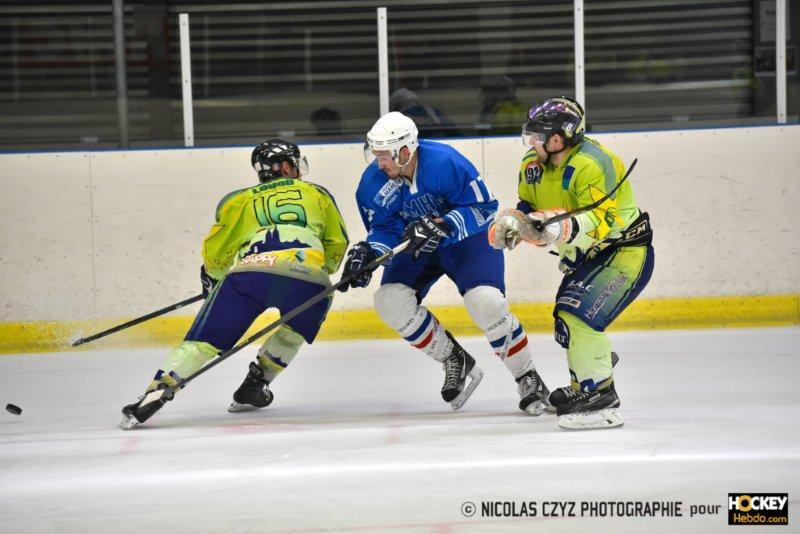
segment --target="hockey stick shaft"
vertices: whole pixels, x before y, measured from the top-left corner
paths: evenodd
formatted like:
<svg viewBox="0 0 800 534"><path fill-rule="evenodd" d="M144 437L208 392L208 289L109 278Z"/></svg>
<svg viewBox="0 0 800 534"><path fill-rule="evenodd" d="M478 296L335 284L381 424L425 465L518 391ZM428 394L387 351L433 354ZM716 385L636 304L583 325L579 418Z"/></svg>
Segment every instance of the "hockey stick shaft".
<svg viewBox="0 0 800 534"><path fill-rule="evenodd" d="M632 171L636 165L638 158L634 158L626 173L620 181L609 193L599 200L585 206L563 213L554 216L543 221L534 221L533 223L536 229L541 231L549 224L562 221L578 214L595 209L612 196L628 178Z"/></svg>
<svg viewBox="0 0 800 534"><path fill-rule="evenodd" d="M179 389L183 388L191 381L249 345L261 337L278 327L283 325L293 318L302 313L340 288L346 285L365 272L372 271L389 259L406 248L410 242L404 241L390 251L380 256L357 271L343 278L335 284L327 288L302 304L293 309L276 320L230 349L220 354L211 362L188 376L173 387L156 391L151 393L152 397L148 402L160 398L166 394L171 397ZM156 395L158 391L164 392L160 395Z"/></svg>
<svg viewBox="0 0 800 534"><path fill-rule="evenodd" d="M83 337L71 343L71 346L78 346L83 344L106 336L120 331L180 308L204 299L204 295L201 293L185 300L179 302L137 318L92 335L87 337Z"/></svg>

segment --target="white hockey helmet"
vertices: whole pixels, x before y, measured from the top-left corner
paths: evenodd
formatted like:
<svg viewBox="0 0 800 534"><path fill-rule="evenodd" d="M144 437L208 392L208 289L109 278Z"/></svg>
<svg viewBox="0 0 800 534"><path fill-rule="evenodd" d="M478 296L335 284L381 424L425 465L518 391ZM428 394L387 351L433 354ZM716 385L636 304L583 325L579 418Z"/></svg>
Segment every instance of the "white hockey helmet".
<svg viewBox="0 0 800 534"><path fill-rule="evenodd" d="M373 151L389 151L393 160L398 158L401 149L406 146L412 155L419 145L418 140L418 130L413 120L399 112L389 112L379 119L367 134L364 149L365 158L368 163L372 162L376 157Z"/></svg>

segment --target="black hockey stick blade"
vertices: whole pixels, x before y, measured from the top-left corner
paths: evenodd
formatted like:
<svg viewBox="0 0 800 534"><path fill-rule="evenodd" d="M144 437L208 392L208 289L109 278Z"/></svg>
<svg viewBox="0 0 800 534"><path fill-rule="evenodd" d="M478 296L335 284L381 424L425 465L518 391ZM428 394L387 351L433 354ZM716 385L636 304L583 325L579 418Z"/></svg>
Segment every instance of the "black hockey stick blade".
<svg viewBox="0 0 800 534"><path fill-rule="evenodd" d="M627 179L636 165L638 158L634 158L626 173L620 181L609 193L599 200L585 206L563 213L554 216L544 221L532 221L537 230L541 231L549 224L567 219L572 216L592 210L599 206L611 197Z"/></svg>
<svg viewBox="0 0 800 534"><path fill-rule="evenodd" d="M204 295L202 293L192 297L140 317L87 337L80 338L69 344L74 347L106 336L136 325L151 319L204 299Z"/></svg>
<svg viewBox="0 0 800 534"><path fill-rule="evenodd" d="M393 249L370 262L357 271L345 277L287 313L227 351L221 353L213 360L172 387L150 392L146 397L147 403L153 402L164 397L171 399L175 392L184 387L191 381L249 345L261 337L284 324L331 294L339 288L347 284L365 272L376 269L385 262L403 250L409 245L409 241L404 241Z"/></svg>

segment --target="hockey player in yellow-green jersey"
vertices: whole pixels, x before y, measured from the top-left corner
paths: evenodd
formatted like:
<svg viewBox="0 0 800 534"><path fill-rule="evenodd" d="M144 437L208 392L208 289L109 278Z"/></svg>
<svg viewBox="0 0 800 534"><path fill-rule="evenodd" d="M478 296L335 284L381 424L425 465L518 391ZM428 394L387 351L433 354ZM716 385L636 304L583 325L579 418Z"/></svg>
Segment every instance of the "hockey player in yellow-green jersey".
<svg viewBox="0 0 800 534"><path fill-rule="evenodd" d="M549 397L551 405L556 408L559 426L570 429L615 427L624 424L618 409L620 405L613 378L611 345L604 331L641 292L652 276L654 257L649 216L638 208L630 182L621 182L625 174L624 164L618 156L596 141L584 136L585 124L583 108L573 98L551 98L530 109L523 131L523 142L530 147L520 166L517 208L500 211L489 230L489 240L495 248L512 250L521 240L540 247L554 246L560 258L560 268L565 275L557 293L554 312L556 341L566 349L572 386L555 389ZM547 222L554 216L604 200L596 208L555 222Z"/></svg>
<svg viewBox="0 0 800 534"><path fill-rule="evenodd" d="M324 188L299 178L308 171L308 166L297 145L275 138L257 146L252 153L251 160L261 184L229 193L218 204L214 224L204 241L201 279L206 299L183 343L172 351L147 388L146 394L157 389L175 386L221 352L231 349L261 313L270 308L277 308L283 315L330 287L329 275L338 270L348 243L344 222L333 198ZM258 409L270 404L274 397L268 386L293 359L304 342L313 342L327 314L332 298L332 294L286 322L263 345L242 384L233 395L230 412ZM124 407L121 427L126 430L146 421L170 399L163 395L155 402L143 403L144 396L138 402Z"/></svg>

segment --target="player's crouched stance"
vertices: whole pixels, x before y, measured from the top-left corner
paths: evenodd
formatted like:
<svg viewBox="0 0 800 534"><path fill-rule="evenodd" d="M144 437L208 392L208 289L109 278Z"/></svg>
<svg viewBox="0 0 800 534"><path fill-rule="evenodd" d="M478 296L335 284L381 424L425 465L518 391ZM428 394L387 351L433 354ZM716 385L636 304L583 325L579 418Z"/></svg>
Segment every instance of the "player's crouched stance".
<svg viewBox="0 0 800 534"><path fill-rule="evenodd" d="M651 278L654 262L649 216L638 209L631 187L627 181L611 196L594 209L557 222L546 223L553 216L601 201L624 177L624 167L620 158L595 141L584 137L584 116L582 107L574 100L563 97L547 100L529 111L529 118L523 128L523 142L530 147L522 162L518 190L520 201L515 209L506 209L499 213L489 230L489 242L497 249L512 249L522 241L541 247L554 246L560 255L560 268L565 274L556 296L555 317L555 340L566 349L572 385L556 389L549 396L550 404L556 408L559 426L568 429L610 428L623 425L612 372L615 355L604 331L641 292Z"/></svg>
<svg viewBox="0 0 800 534"><path fill-rule="evenodd" d="M321 187L299 179L309 168L297 145L276 139L256 146L250 159L259 177L260 185L233 192L222 199L217 208L216 222L203 243L204 264L201 270L201 279L206 299L183 343L171 353L138 402L125 406L120 427L126 430L146 421L172 398L184 379L201 368L220 352L230 350L261 313L274 306L284 315L330 286L329 274L337 270L348 244L344 223L332 197ZM294 358L304 342L313 342L326 316L332 296L302 312L282 326L264 343L243 382L233 395L230 412L258 409L269 405L274 397L268 386Z"/></svg>

